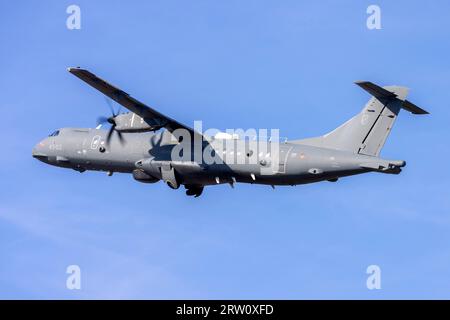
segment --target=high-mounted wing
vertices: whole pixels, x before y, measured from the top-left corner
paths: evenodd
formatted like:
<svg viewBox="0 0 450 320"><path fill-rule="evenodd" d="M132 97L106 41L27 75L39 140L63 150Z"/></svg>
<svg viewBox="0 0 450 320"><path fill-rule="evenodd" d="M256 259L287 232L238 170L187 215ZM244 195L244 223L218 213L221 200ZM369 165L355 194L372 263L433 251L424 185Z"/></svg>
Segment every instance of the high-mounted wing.
<svg viewBox="0 0 450 320"><path fill-rule="evenodd" d="M173 119L160 113L152 108L133 98L127 93L103 80L87 70L79 68L72 68L68 68L68 71L93 87L134 113L143 118L150 126L156 130L163 127L172 132L177 129L184 129L189 131L193 138L195 134L199 134L189 127L184 125Z"/></svg>

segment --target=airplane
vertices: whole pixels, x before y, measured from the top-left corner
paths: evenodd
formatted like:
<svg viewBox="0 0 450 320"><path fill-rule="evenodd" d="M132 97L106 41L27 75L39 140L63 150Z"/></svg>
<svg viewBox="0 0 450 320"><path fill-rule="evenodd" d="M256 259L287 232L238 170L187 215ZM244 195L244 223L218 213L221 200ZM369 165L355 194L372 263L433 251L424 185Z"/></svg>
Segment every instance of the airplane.
<svg viewBox="0 0 450 320"><path fill-rule="evenodd" d="M322 181L336 182L340 178L370 172L399 174L407 162L400 160L387 160L378 156L401 109L420 115L429 113L405 99L409 89L401 86L389 86L381 87L369 81L355 81L357 85L368 92L372 96L362 111L332 131L321 136L297 140L276 141L269 139L254 139L220 132L215 135L207 135L183 124L153 109L85 69L71 66L68 71L122 106L128 109L127 113L114 112L112 107L112 116L100 118L97 128L63 128L56 131L33 147L32 156L45 163L82 172L89 170L107 172L110 177L114 172L131 173L136 181L147 183L162 181L174 190L184 185L187 195L197 197L201 195L205 187L220 184L230 184L232 188L237 183L261 184L271 186L304 184ZM100 129L105 122L110 125L109 130Z"/></svg>

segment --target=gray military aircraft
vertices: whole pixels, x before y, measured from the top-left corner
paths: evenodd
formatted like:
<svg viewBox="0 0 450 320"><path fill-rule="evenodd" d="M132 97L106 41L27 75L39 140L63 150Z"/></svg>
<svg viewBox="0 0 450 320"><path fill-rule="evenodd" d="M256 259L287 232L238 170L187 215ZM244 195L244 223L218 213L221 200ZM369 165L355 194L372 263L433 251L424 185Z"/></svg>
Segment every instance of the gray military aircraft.
<svg viewBox="0 0 450 320"><path fill-rule="evenodd" d="M106 171L110 176L114 172L131 173L135 180L146 183L154 183L161 180L175 190L181 185L185 186L187 195L199 197L205 186L226 183L233 187L236 182L270 185L295 185L323 181L335 182L339 178L369 172L399 174L406 161L381 159L379 155L400 110L404 109L414 114L429 113L405 99L409 89L399 86L381 87L366 81L354 82L373 96L361 112L334 130L322 136L298 140L274 141L270 139L254 139L221 132L213 136L206 135L179 122L138 101L125 92L101 79L87 70L76 67L67 70L131 112L125 113L115 113L113 109L110 117L100 118L98 128L63 128L56 131L35 146L31 155L45 163L82 172L87 170ZM100 128L102 123L108 123L111 127L107 131Z"/></svg>

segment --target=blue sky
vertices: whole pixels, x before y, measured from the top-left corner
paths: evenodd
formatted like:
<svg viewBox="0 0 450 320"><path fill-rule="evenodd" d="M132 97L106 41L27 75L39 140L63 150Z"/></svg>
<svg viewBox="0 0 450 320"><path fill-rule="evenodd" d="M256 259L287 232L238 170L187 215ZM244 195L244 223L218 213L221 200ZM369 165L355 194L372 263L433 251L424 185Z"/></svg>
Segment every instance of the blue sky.
<svg viewBox="0 0 450 320"><path fill-rule="evenodd" d="M3 1L0 5L0 63L2 156L0 160L0 298L136 298L140 299L187 298L284 298L288 299L331 298L450 298L450 201L448 160L450 64L449 1L265 1L164 1ZM357 113L370 97L351 82L363 79L383 85L397 84L411 87L409 99L432 113L428 116L415 116L402 112L381 154L386 158L407 160L407 168L399 175L366 174L334 182L273 189L266 186L239 185L233 190L228 185L207 188L201 198L186 197L182 189L175 191L162 184L146 185L134 182L130 176L117 174L112 177L93 172L83 174L46 165L30 157L33 145L58 127L94 127L96 118L108 112L103 96L65 71L68 66L84 66L173 118L187 124L203 119L204 127L227 128L280 128L282 135L292 139L324 134ZM382 267L382 290L366 289L366 268L373 263ZM66 290L66 266L79 264L82 274L82 290ZM374 3L381 7L382 30L366 29L366 7ZM66 29L66 7L72 3L81 7L81 30Z"/></svg>

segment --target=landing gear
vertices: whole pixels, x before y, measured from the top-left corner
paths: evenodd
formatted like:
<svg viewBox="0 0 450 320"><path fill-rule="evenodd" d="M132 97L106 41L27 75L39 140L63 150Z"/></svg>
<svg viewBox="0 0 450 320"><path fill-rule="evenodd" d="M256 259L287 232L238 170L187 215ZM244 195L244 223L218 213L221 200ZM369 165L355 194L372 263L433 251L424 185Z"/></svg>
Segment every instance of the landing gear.
<svg viewBox="0 0 450 320"><path fill-rule="evenodd" d="M198 197L202 194L204 187L202 186L186 186L186 195L191 196Z"/></svg>
<svg viewBox="0 0 450 320"><path fill-rule="evenodd" d="M179 187L180 186L170 181L168 181L166 182L168 186L172 189L178 189Z"/></svg>

